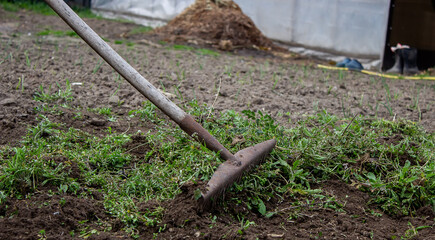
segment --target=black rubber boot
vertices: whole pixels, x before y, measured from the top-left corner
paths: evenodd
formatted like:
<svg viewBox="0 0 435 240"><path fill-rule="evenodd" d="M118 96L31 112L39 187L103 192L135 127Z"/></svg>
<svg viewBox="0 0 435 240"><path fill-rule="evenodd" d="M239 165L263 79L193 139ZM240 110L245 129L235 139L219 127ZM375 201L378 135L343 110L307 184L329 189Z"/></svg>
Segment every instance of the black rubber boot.
<svg viewBox="0 0 435 240"><path fill-rule="evenodd" d="M419 71L417 65L417 49L413 48L405 48L407 49L402 49L403 65L403 73L406 75L413 75L418 73Z"/></svg>
<svg viewBox="0 0 435 240"><path fill-rule="evenodd" d="M403 65L402 50L404 49L396 49L395 54L395 61L394 66L385 72L390 73L402 74L403 72Z"/></svg>

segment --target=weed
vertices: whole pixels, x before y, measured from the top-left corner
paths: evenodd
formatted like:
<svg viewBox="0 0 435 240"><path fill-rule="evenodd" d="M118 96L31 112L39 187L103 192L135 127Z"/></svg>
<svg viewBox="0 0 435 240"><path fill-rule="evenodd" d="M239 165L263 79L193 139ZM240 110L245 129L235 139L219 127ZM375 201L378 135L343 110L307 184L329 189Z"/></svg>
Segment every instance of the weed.
<svg viewBox="0 0 435 240"><path fill-rule="evenodd" d="M38 235L38 239L41 240L46 239L46 231L43 229L39 231Z"/></svg>
<svg viewBox="0 0 435 240"><path fill-rule="evenodd" d="M243 235L244 233L250 226L255 225L255 222L247 220L246 218L246 221L242 215L242 217L238 216L237 216L240 223L240 227L238 231L237 230L238 234Z"/></svg>
<svg viewBox="0 0 435 240"><path fill-rule="evenodd" d="M391 106L391 96L390 89L387 83L386 82L386 81L383 77L382 82L384 89L385 87L386 95L386 102L382 104L386 107L386 108L388 111L391 117L392 116L394 115L394 113Z"/></svg>
<svg viewBox="0 0 435 240"><path fill-rule="evenodd" d="M327 92L328 95L331 94L332 90L333 90L333 86L329 86Z"/></svg>
<svg viewBox="0 0 435 240"><path fill-rule="evenodd" d="M7 200L8 194L7 195L4 191L0 191L0 204L2 204Z"/></svg>
<svg viewBox="0 0 435 240"><path fill-rule="evenodd" d="M417 87L417 91L415 95L413 96L412 101L412 105L410 107L413 109L417 109L415 110L419 109L419 99L421 88L419 87Z"/></svg>
<svg viewBox="0 0 435 240"><path fill-rule="evenodd" d="M29 139L34 146L30 147L14 148L13 147L14 155L1 169L2 174L0 177L0 189L11 196L23 194L30 189L35 189L38 184L44 185L48 182L65 182L66 175L62 172L64 165L54 165L53 162L43 160L45 149L44 143L46 138L54 131L54 125L45 118L38 126L30 129Z"/></svg>
<svg viewBox="0 0 435 240"><path fill-rule="evenodd" d="M96 229L88 230L88 228L85 228L85 229L81 231L79 237L82 238L86 239L95 234L98 234L98 231Z"/></svg>
<svg viewBox="0 0 435 240"><path fill-rule="evenodd" d="M99 108L91 109L91 111L96 112L102 115L109 116L113 115L112 114L112 109L109 107L101 107L103 108Z"/></svg>
<svg viewBox="0 0 435 240"><path fill-rule="evenodd" d="M362 93L361 96L359 103L359 107L362 108L363 106L364 97L364 93Z"/></svg>
<svg viewBox="0 0 435 240"><path fill-rule="evenodd" d="M18 83L16 87L16 91L17 90L21 89L22 94L24 91L24 75L21 75L23 76L18 78Z"/></svg>
<svg viewBox="0 0 435 240"><path fill-rule="evenodd" d="M46 29L42 31L41 31L36 34L38 36L44 36L51 35L59 37L69 36L72 37L80 37L73 31L69 30L65 31L61 30L56 30Z"/></svg>
<svg viewBox="0 0 435 240"><path fill-rule="evenodd" d="M344 97L340 97L340 102L343 115L344 118L345 116L345 118L350 116L350 109L345 107L345 102ZM346 99L348 97L347 95Z"/></svg>
<svg viewBox="0 0 435 240"><path fill-rule="evenodd" d="M272 87L272 91L273 90L276 88L277 84L280 79L281 78L277 77L275 72L274 71L272 78L272 80L274 83Z"/></svg>
<svg viewBox="0 0 435 240"><path fill-rule="evenodd" d="M106 38L107 37L99 36L106 42L110 42L110 39Z"/></svg>
<svg viewBox="0 0 435 240"><path fill-rule="evenodd" d="M207 130L232 152L272 138L277 139L277 146L260 166L253 168L250 173L227 190L235 196L222 204L240 204L266 217L279 213L279 210L267 209L268 201L291 197L296 199L291 209L283 210L294 218L298 218L298 210L305 206L327 208L340 211L343 207L316 187L332 178L354 183L355 187L367 192L371 197L370 204L389 214L410 214L421 206L435 205L434 198L435 185L434 136L413 123L399 120L395 122L369 119L356 115L351 119L339 118L324 111L294 123L292 129L279 126L272 117L264 113L246 110L241 113L230 111L223 112L216 116L210 108L192 100L185 107L186 111L198 119ZM100 189L104 196L104 206L107 212L125 224L125 230L134 235L137 225L157 226L163 215L163 208L138 211L137 204L153 199L160 200L174 198L180 191L180 186L187 181L207 181L222 161L216 153L210 151L164 119L154 105L147 101L140 109L130 111L129 117L155 123L154 128L148 132L140 133L149 149L143 153L142 161L134 161L130 150L123 147L131 139L131 135L113 132L110 128L104 136L97 137L73 128L66 128L40 115L37 125L29 128L21 147L9 148L0 152L0 200L13 196L22 196L45 184L52 184L61 192L76 194L87 185ZM68 175L67 161L75 161L83 178L79 183ZM255 223L240 215L237 219L240 223L239 235ZM380 139L401 134L403 139L393 144L383 143ZM51 160L60 155L69 160L61 163ZM360 157L368 153L372 161L360 162ZM236 137L243 137L244 142L231 144ZM93 229L81 229L80 234L88 235ZM400 156L409 156L407 161L402 162ZM110 110L104 109L101 114L111 114Z"/></svg>
<svg viewBox="0 0 435 240"><path fill-rule="evenodd" d="M201 49L198 49L196 50L197 54L201 55L205 55L217 57L221 55L217 52L213 50L209 49L199 48Z"/></svg>
<svg viewBox="0 0 435 240"><path fill-rule="evenodd" d="M55 115L60 115L64 113L61 108L60 109L58 105L53 105L42 103L44 104L39 105L34 108L35 111L41 113L41 114L45 113L49 113ZM63 106L61 107L65 107L64 103Z"/></svg>
<svg viewBox="0 0 435 240"><path fill-rule="evenodd" d="M77 61L76 59L75 64L75 65L82 66L83 66L83 56L80 56L79 60Z"/></svg>
<svg viewBox="0 0 435 240"><path fill-rule="evenodd" d="M343 81L345 77L345 72L343 70L339 70L338 73L339 76L338 77L339 82L343 82Z"/></svg>
<svg viewBox="0 0 435 240"><path fill-rule="evenodd" d="M24 52L24 53L26 61L26 65L30 68L31 68L31 64L27 51Z"/></svg>
<svg viewBox="0 0 435 240"><path fill-rule="evenodd" d="M302 70L303 68L303 72L304 78L307 78L308 74L308 66L307 65L303 65Z"/></svg>
<svg viewBox="0 0 435 240"><path fill-rule="evenodd" d="M49 103L60 100L68 102L73 100L72 94L72 90L71 85L68 79L66 79L66 86L63 90L59 83L56 83L58 90L57 92L51 93L51 84L48 89L49 90L45 90L43 86L41 84L39 88L41 90L37 92L34 95L34 100Z"/></svg>
<svg viewBox="0 0 435 240"><path fill-rule="evenodd" d="M101 67L104 62L102 59L100 59L94 68L92 72L92 74L95 74Z"/></svg>
<svg viewBox="0 0 435 240"><path fill-rule="evenodd" d="M167 49L180 50L194 50L195 48L190 46L184 45L180 45L174 44L176 45L173 45Z"/></svg>
<svg viewBox="0 0 435 240"><path fill-rule="evenodd" d="M124 41L122 40L115 40L114 43L118 45L120 45L124 43Z"/></svg>
<svg viewBox="0 0 435 240"><path fill-rule="evenodd" d="M41 1L28 0L24 0L14 1L13 2L6 0L0 0L0 6L7 11L13 12L17 12L21 9L25 9L30 10L37 13L45 15L55 15L55 13L48 5ZM74 7L73 9L80 17L85 18L101 18L96 15L92 13L90 9L82 8L78 8Z"/></svg>
<svg viewBox="0 0 435 240"><path fill-rule="evenodd" d="M157 109L157 107L155 105L148 101L145 101L142 108L141 109L133 110L130 111L129 114L130 117L138 117L143 120L152 122L156 124L163 124L164 120L158 116L156 111Z"/></svg>
<svg viewBox="0 0 435 240"><path fill-rule="evenodd" d="M229 77L231 78L232 72L232 66L225 65L224 68L225 68L224 73L225 74Z"/></svg>
<svg viewBox="0 0 435 240"><path fill-rule="evenodd" d="M138 26L134 28L129 31L128 35L135 35L139 34L146 33L153 30L153 28L148 26Z"/></svg>

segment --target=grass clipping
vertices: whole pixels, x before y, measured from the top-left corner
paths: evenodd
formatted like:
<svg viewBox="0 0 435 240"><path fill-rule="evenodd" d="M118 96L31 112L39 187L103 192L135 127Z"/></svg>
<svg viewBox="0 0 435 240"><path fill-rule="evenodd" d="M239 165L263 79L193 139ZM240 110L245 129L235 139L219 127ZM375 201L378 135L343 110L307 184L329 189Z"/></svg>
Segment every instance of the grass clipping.
<svg viewBox="0 0 435 240"><path fill-rule="evenodd" d="M243 13L238 5L231 0L198 0L179 15L163 27L156 29L156 33L164 38L165 41L172 42L185 42L203 45L211 45L222 50L232 50L235 48L252 48L264 50L271 50L275 47L271 40L264 36L261 32L255 25L252 20Z"/></svg>

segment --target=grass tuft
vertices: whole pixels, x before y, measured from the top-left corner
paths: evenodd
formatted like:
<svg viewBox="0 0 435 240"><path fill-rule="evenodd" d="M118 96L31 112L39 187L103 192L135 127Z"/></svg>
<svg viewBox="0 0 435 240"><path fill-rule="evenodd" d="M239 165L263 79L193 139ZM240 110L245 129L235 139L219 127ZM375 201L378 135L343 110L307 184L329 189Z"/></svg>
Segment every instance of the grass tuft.
<svg viewBox="0 0 435 240"><path fill-rule="evenodd" d="M74 31L68 30L67 31L57 30L46 29L44 30L39 32L35 35L42 36L46 36L50 35L60 37L66 36L75 37L80 37Z"/></svg>
<svg viewBox="0 0 435 240"><path fill-rule="evenodd" d="M46 3L42 1L26 0L0 0L0 7L1 7L5 10L11 12L17 12L21 9L24 9L32 11L36 13L42 14L45 15L56 15L56 14ZM92 10L85 8L81 8L73 7L73 9L80 17L85 18L101 18L90 11Z"/></svg>

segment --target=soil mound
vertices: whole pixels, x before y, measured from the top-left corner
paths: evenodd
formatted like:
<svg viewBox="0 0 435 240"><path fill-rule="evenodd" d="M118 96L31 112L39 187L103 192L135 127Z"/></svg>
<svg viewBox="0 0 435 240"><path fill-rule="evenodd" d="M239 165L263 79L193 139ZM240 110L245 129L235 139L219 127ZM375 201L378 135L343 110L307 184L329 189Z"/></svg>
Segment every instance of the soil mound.
<svg viewBox="0 0 435 240"><path fill-rule="evenodd" d="M156 29L155 33L163 37L165 41L174 42L186 42L204 45L211 45L222 50L231 50L235 48L253 48L267 50L276 48L270 39L264 36L261 32L255 25L252 20L243 13L238 5L231 0L198 0L179 15L163 27Z"/></svg>

